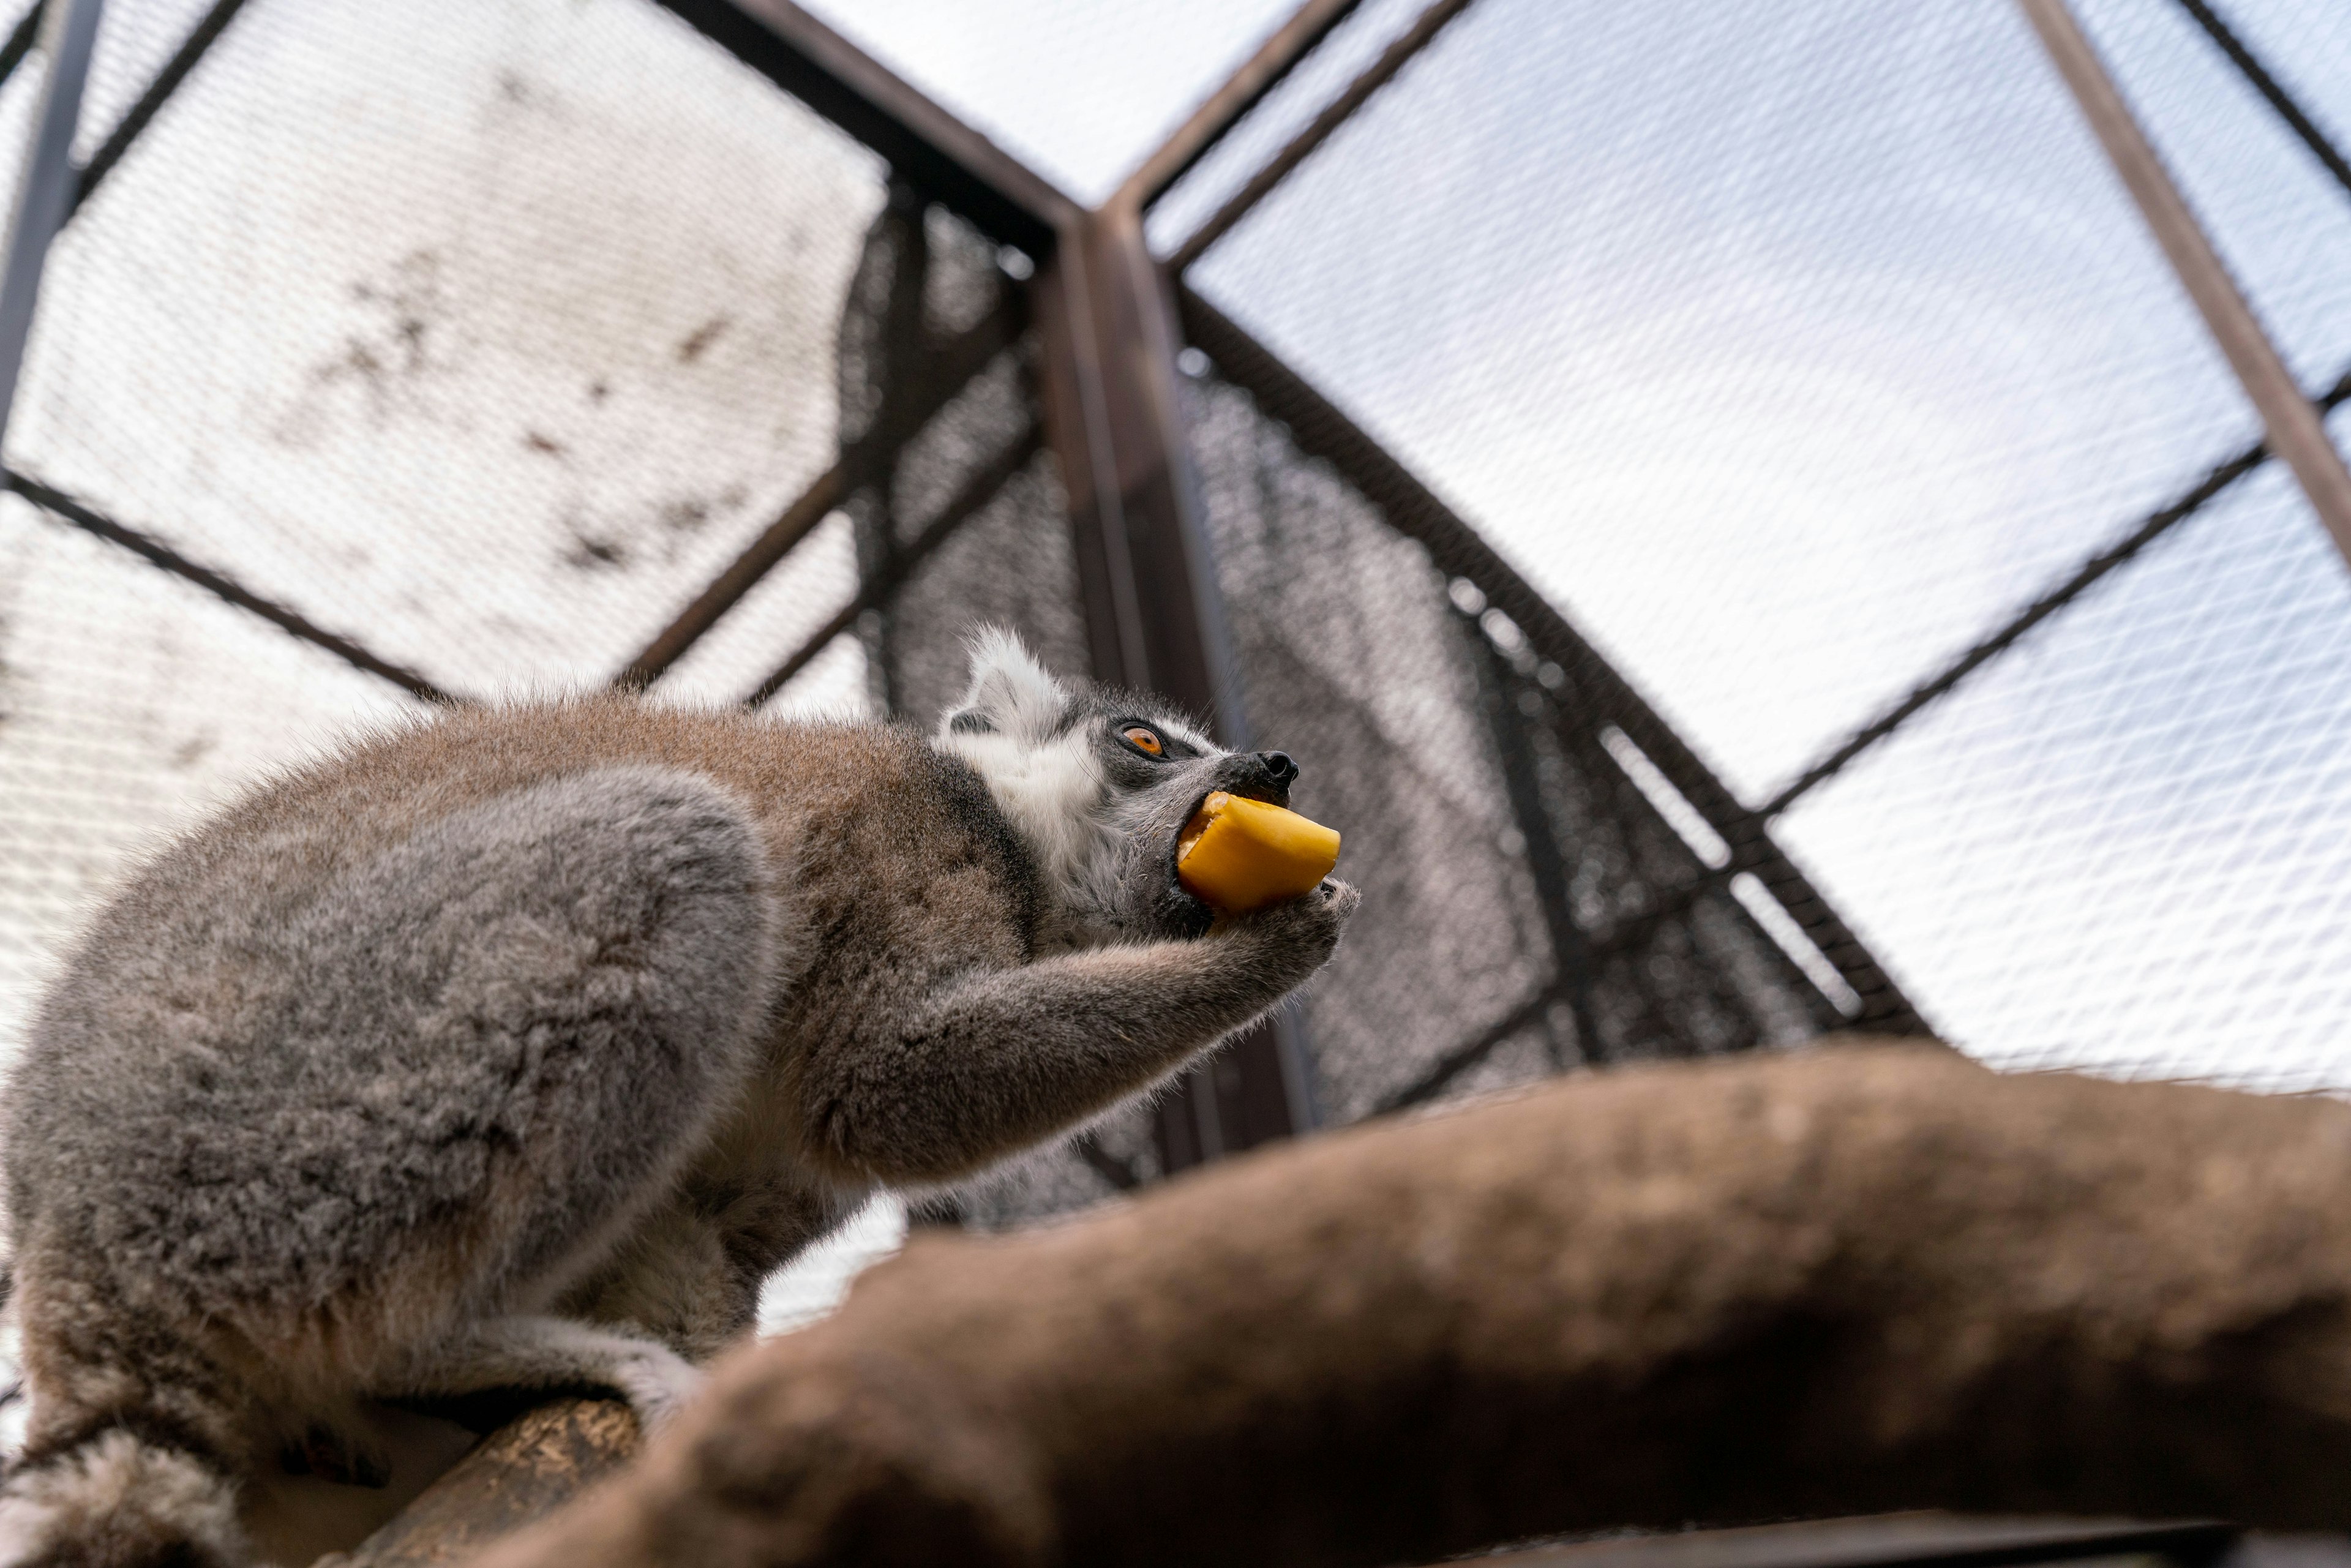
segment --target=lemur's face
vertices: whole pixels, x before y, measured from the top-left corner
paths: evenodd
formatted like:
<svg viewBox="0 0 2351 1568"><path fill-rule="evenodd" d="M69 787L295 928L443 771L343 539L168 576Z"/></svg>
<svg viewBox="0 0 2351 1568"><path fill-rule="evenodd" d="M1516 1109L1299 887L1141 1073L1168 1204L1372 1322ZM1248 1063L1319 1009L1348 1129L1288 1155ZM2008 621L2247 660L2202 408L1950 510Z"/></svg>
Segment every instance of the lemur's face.
<svg viewBox="0 0 2351 1568"><path fill-rule="evenodd" d="M1057 901L1067 940L1091 941L1198 935L1209 925L1214 913L1180 885L1175 866L1178 837L1205 798L1217 790L1286 805L1298 768L1279 752L1234 753L1218 747L1182 716L1150 697L1054 679L1008 634L990 631L974 645L972 686L962 704L943 720L935 743L973 765L1029 844Z"/></svg>

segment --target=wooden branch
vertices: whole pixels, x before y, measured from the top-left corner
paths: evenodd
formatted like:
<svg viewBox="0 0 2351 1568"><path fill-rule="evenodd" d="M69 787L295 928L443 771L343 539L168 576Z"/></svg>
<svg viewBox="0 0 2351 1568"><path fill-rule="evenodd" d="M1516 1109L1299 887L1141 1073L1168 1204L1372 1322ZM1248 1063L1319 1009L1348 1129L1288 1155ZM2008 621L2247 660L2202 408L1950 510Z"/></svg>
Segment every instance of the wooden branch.
<svg viewBox="0 0 2351 1568"><path fill-rule="evenodd" d="M537 1407L493 1433L398 1515L347 1556L327 1560L338 1568L435 1568L465 1561L487 1543L549 1512L593 1483L617 1472L637 1448L638 1425L625 1405L612 1400L571 1398Z"/></svg>
<svg viewBox="0 0 2351 1568"><path fill-rule="evenodd" d="M2023 10L2250 399L2263 421L2271 451L2285 462L2346 559L2351 564L2351 473L2330 441L2319 413L2294 381L2090 44L2063 0L2019 0Z"/></svg>
<svg viewBox="0 0 2351 1568"><path fill-rule="evenodd" d="M2344 1528L2351 1514L2351 1105L2178 1087L1991 1073L1938 1049L1880 1046L1613 1071L1449 1113L1369 1125L1212 1168L1087 1222L1003 1239L924 1237L861 1281L835 1319L737 1355L706 1397L618 1481L480 1558L485 1568L789 1564L1367 1564L1409 1561L1552 1531L1946 1508L1978 1511L2222 1517L2279 1528Z"/></svg>

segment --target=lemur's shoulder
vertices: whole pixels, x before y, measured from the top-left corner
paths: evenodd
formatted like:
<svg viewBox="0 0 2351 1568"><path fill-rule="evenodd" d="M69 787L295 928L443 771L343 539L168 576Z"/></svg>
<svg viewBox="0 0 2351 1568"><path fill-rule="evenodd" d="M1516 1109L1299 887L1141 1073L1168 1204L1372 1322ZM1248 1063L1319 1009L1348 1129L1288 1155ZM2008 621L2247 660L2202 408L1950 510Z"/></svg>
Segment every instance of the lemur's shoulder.
<svg viewBox="0 0 2351 1568"><path fill-rule="evenodd" d="M570 772L621 764L670 768L707 779L743 803L758 822L776 864L821 905L916 903L935 910L964 905L1031 941L1041 893L1033 858L974 769L903 726L870 722L770 720L741 710L671 707L623 695L594 695L543 703L461 708L374 734L257 789L219 822L218 836L250 842L280 839L330 840L341 862L391 847L424 822Z"/></svg>

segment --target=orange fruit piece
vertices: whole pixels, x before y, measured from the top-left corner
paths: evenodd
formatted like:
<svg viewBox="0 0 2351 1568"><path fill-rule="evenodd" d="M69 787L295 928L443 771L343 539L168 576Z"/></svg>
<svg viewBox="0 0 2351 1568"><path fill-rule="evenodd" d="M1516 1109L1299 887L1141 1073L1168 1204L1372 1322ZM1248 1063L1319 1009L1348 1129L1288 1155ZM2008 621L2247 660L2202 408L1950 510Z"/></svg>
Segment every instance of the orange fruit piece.
<svg viewBox="0 0 2351 1568"><path fill-rule="evenodd" d="M1179 838L1177 869L1182 885L1212 907L1225 913L1244 913L1298 896L1314 888L1334 867L1341 845L1341 834L1288 810L1265 802L1219 791L1209 794Z"/></svg>

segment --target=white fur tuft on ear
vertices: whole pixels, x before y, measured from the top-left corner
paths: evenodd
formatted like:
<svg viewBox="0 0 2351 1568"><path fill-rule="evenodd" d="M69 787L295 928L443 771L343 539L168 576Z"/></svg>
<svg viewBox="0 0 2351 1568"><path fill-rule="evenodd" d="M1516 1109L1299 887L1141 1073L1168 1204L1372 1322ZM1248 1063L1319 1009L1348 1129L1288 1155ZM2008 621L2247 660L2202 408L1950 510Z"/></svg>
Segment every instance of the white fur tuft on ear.
<svg viewBox="0 0 2351 1568"><path fill-rule="evenodd" d="M971 679L967 694L946 723L978 728L963 716L975 715L987 722L986 727L1026 744L1039 744L1051 737L1060 726L1068 695L1059 682L1037 661L1013 632L990 625L975 632L969 644Z"/></svg>

